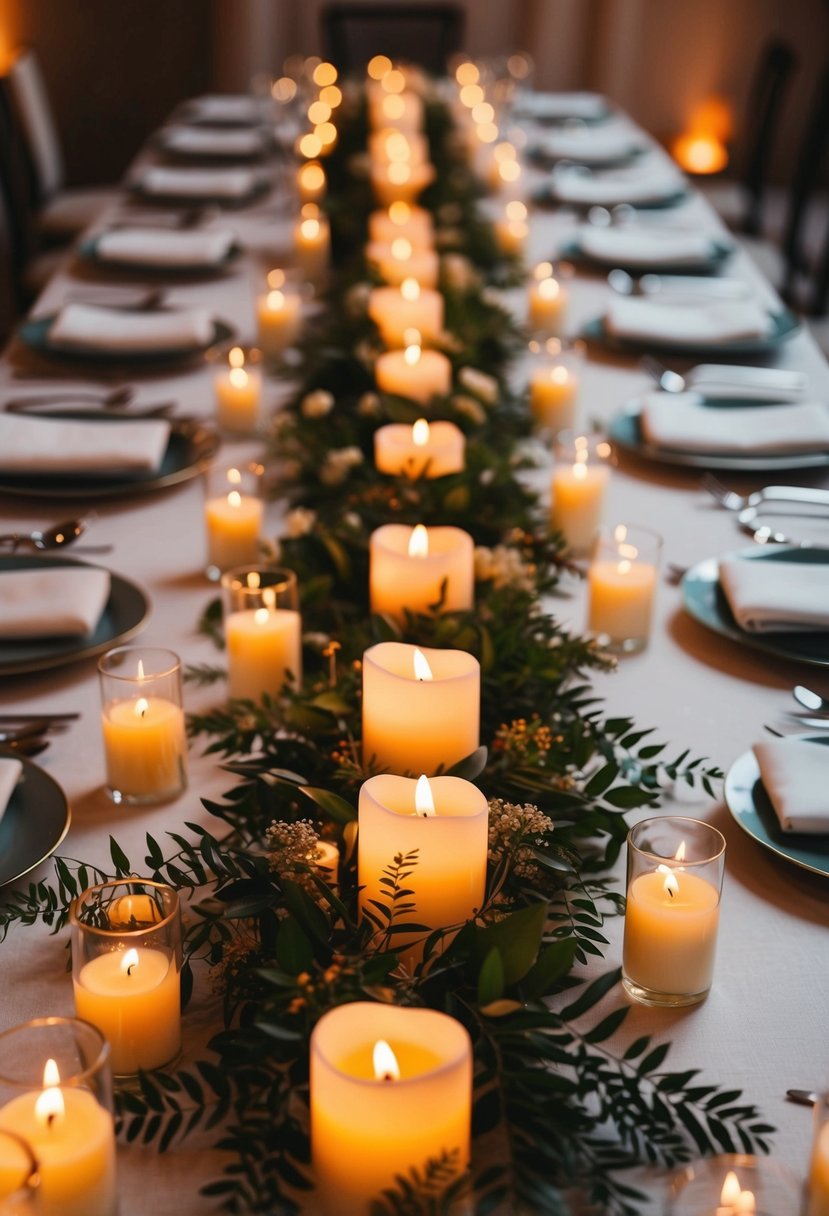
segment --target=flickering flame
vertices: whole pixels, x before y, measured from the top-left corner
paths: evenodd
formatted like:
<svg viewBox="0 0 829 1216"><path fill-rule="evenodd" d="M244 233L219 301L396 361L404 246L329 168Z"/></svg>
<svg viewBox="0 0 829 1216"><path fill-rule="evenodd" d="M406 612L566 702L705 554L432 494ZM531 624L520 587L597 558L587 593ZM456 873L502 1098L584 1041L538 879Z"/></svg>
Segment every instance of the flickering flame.
<svg viewBox="0 0 829 1216"><path fill-rule="evenodd" d="M675 854L675 861L685 861L686 857L686 844L685 840L682 840Z"/></svg>
<svg viewBox="0 0 829 1216"><path fill-rule="evenodd" d="M662 864L657 866L657 872L663 875L663 889L666 894L672 898L679 892L679 883L672 868Z"/></svg>
<svg viewBox="0 0 829 1216"><path fill-rule="evenodd" d="M234 388L241 389L245 388L248 384L249 376L246 370L241 367L234 367L229 370L228 376L229 382Z"/></svg>
<svg viewBox="0 0 829 1216"><path fill-rule="evenodd" d="M412 441L415 446L422 447L428 444L430 436L430 429L428 421L423 418L416 420L412 427Z"/></svg>
<svg viewBox="0 0 829 1216"><path fill-rule="evenodd" d="M392 61L388 56L381 54L372 57L367 66L367 74L371 79L379 81L392 69Z"/></svg>
<svg viewBox="0 0 829 1216"><path fill-rule="evenodd" d="M281 269L273 269L267 273L266 279L269 289L274 290L280 289L285 285L286 279L285 271Z"/></svg>
<svg viewBox="0 0 829 1216"><path fill-rule="evenodd" d="M285 294L280 290L272 290L267 294L266 303L269 311L280 311L285 307L286 299Z"/></svg>
<svg viewBox="0 0 829 1216"><path fill-rule="evenodd" d="M411 258L413 250L411 243L406 237L397 237L392 241L390 249L392 257L396 260L401 261L405 261Z"/></svg>
<svg viewBox="0 0 829 1216"><path fill-rule="evenodd" d="M552 277L546 277L539 281L537 289L539 297L548 300L556 299L560 292L560 286L557 280Z"/></svg>
<svg viewBox="0 0 829 1216"><path fill-rule="evenodd" d="M137 664L137 679L143 681L145 678L145 673L144 669L143 660L139 658Z"/></svg>
<svg viewBox="0 0 829 1216"><path fill-rule="evenodd" d="M244 352L241 347L235 346L229 351L228 358L229 365L233 368L240 368L244 366L245 357L244 356Z"/></svg>
<svg viewBox="0 0 829 1216"><path fill-rule="evenodd" d="M739 1198L741 1194L741 1187L737 1176L734 1171L728 1171L724 1180L720 1198L720 1204L724 1206L733 1206Z"/></svg>
<svg viewBox="0 0 829 1216"><path fill-rule="evenodd" d="M420 362L422 354L422 347L418 344L411 344L406 347L404 351L404 360L407 366L412 367L416 367Z"/></svg>
<svg viewBox="0 0 829 1216"><path fill-rule="evenodd" d="M741 1192L734 1205L733 1205L735 1216L741 1216L741 1214L748 1216L756 1213L756 1203L754 1194L749 1189Z"/></svg>
<svg viewBox="0 0 829 1216"><path fill-rule="evenodd" d="M627 534L627 525L620 524L615 527L613 535L614 541L618 544L622 543L626 540Z"/></svg>
<svg viewBox="0 0 829 1216"><path fill-rule="evenodd" d="M588 470L586 462L580 461L577 460L572 469L573 478L578 481L586 480L588 475Z"/></svg>
<svg viewBox="0 0 829 1216"><path fill-rule="evenodd" d="M557 365L550 370L550 379L553 383L561 385L567 383L569 376L568 369L563 365Z"/></svg>
<svg viewBox="0 0 829 1216"><path fill-rule="evenodd" d="M54 1088L60 1085L60 1076L58 1066L54 1059L48 1058L44 1067L43 1078L43 1088Z"/></svg>
<svg viewBox="0 0 829 1216"><path fill-rule="evenodd" d="M401 226L409 222L411 215L411 209L408 203L402 200L395 200L389 207L388 212L391 222L396 225Z"/></svg>
<svg viewBox="0 0 829 1216"><path fill-rule="evenodd" d="M46 1062L43 1074L43 1089L35 1102L34 1111L37 1121L43 1126L47 1128L51 1127L57 1118L62 1118L65 1112L65 1106L62 1093L59 1087L60 1081L59 1070L55 1060L50 1058Z"/></svg>
<svg viewBox="0 0 829 1216"><path fill-rule="evenodd" d="M432 817L436 815L436 810L432 791L428 778L425 774L420 776L416 784L415 793L415 799L416 815L423 817Z"/></svg>
<svg viewBox="0 0 829 1216"><path fill-rule="evenodd" d="M621 575L627 575L631 569L631 562L626 559L618 561L617 572Z"/></svg>
<svg viewBox="0 0 829 1216"><path fill-rule="evenodd" d="M415 678L420 681L432 681L433 675L430 666L425 656L419 648L415 647L413 654L413 665Z"/></svg>
<svg viewBox="0 0 829 1216"><path fill-rule="evenodd" d="M134 948L130 948L125 951L120 963L120 970L124 975L131 976L133 969L139 965L139 958L138 951Z"/></svg>
<svg viewBox="0 0 829 1216"><path fill-rule="evenodd" d="M337 68L331 62L323 61L317 65L313 73L313 81L317 86L321 87L333 85L338 78Z"/></svg>
<svg viewBox="0 0 829 1216"><path fill-rule="evenodd" d="M147 712L149 707L148 699L141 697L136 700L134 708L135 716L143 719Z"/></svg>
<svg viewBox="0 0 829 1216"><path fill-rule="evenodd" d="M408 556L414 558L423 558L428 557L429 551L429 546L428 533L426 527L421 524L417 524L412 530L408 544Z"/></svg>
<svg viewBox="0 0 829 1216"><path fill-rule="evenodd" d="M227 500L228 506L233 509L237 509L241 507L241 502L242 500L241 495L238 490L233 490L228 493Z"/></svg>
<svg viewBox="0 0 829 1216"><path fill-rule="evenodd" d="M389 1044L384 1040L377 1040L373 1049L373 1065L376 1080L395 1081L400 1079L400 1071L397 1060Z"/></svg>
<svg viewBox="0 0 829 1216"><path fill-rule="evenodd" d="M419 282L413 278L405 278L401 284L400 288L401 296L408 301L415 301L420 298L421 290Z"/></svg>
<svg viewBox="0 0 829 1216"><path fill-rule="evenodd" d="M254 623L258 626L263 626L268 623L270 613L266 607L260 607L254 611Z"/></svg>

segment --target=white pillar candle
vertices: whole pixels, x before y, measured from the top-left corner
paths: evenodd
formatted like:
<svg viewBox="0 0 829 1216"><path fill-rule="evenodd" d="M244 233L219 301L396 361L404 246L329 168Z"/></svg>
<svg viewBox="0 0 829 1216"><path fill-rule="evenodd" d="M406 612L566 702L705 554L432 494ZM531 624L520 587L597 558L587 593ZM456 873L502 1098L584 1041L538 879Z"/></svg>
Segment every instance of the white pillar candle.
<svg viewBox="0 0 829 1216"><path fill-rule="evenodd" d="M430 527L389 524L376 529L370 536L370 606L373 613L402 617L405 611L427 613L442 599L440 612L448 612L472 609L474 601L474 544L469 533L455 527Z"/></svg>
<svg viewBox="0 0 829 1216"><path fill-rule="evenodd" d="M424 342L428 343L437 339L443 331L444 321L444 299L441 293L432 289L422 287L416 278L404 278L399 287L391 286L372 288L369 298L368 314L378 327L382 338L388 348L405 347L407 331L413 329L419 331Z"/></svg>
<svg viewBox="0 0 829 1216"><path fill-rule="evenodd" d="M465 438L462 431L453 423L446 421L429 422L425 419L419 419L411 427L405 424L388 424L377 429L374 436L375 465L378 471L393 475L404 475L413 479L423 477L429 479L463 471L465 464Z"/></svg>
<svg viewBox="0 0 829 1216"><path fill-rule="evenodd" d="M420 248L416 249L406 237L395 237L389 245L369 243L366 248L366 260L374 267L385 282L394 286L400 286L406 279L414 279L424 288L434 289L437 285L439 276L439 257L434 249Z"/></svg>
<svg viewBox="0 0 829 1216"><path fill-rule="evenodd" d="M429 404L434 396L447 396L451 389L452 369L450 360L440 352L432 350L423 350L420 345L412 343L403 350L388 351L378 357L375 364L375 376L378 388L382 392L405 397L424 405Z"/></svg>
<svg viewBox="0 0 829 1216"><path fill-rule="evenodd" d="M135 799L158 798L178 793L185 785L186 737L183 709L164 697L155 696L139 697L107 702L102 713L102 727L108 788Z"/></svg>
<svg viewBox="0 0 829 1216"><path fill-rule="evenodd" d="M283 271L271 271L268 276L268 291L258 297L256 303L258 344L266 357L274 358L279 356L298 339L301 329L301 300L297 290L287 285Z"/></svg>
<svg viewBox="0 0 829 1216"><path fill-rule="evenodd" d="M533 277L528 286L528 324L531 331L547 335L559 335L564 328L568 301L567 289L551 273L542 277Z"/></svg>
<svg viewBox="0 0 829 1216"><path fill-rule="evenodd" d="M663 866L660 870L638 875L628 887L624 939L624 967L626 976L646 989L664 993L702 993L710 988L713 972L719 913L719 892L708 880L674 867Z"/></svg>
<svg viewBox="0 0 829 1216"><path fill-rule="evenodd" d="M218 496L205 500L205 518L208 547L208 565L221 571L237 565L253 564L258 558L264 508L262 500L251 495L243 494L237 490L230 490L226 496Z"/></svg>
<svg viewBox="0 0 829 1216"><path fill-rule="evenodd" d="M402 775L408 773L434 774L439 768L449 768L475 750L480 743L480 667L474 656L459 650L420 649L404 643L386 642L370 647L363 655L363 755L365 763Z"/></svg>
<svg viewBox="0 0 829 1216"><path fill-rule="evenodd" d="M95 1025L110 1042L112 1070L115 1074L123 1076L161 1067L176 1057L181 1047L180 1011L180 973L172 954L163 949L132 947L101 954L86 963L73 983L77 1016Z"/></svg>
<svg viewBox="0 0 829 1216"><path fill-rule="evenodd" d="M260 701L263 693L277 696L290 673L291 682L297 686L302 681L301 615L296 610L261 607L230 612L225 619L225 633L228 662L228 689L230 697Z"/></svg>
<svg viewBox="0 0 829 1216"><path fill-rule="evenodd" d="M561 431L571 429L575 426L579 399L580 381L578 374L561 363L539 366L533 371L530 382L530 406L537 425L555 434Z"/></svg>
<svg viewBox="0 0 829 1216"><path fill-rule="evenodd" d="M396 237L403 237L409 240L414 248L432 248L434 244L434 232L431 214L423 208L399 200L391 203L387 210L373 211L369 216L369 241L381 244L390 244Z"/></svg>
<svg viewBox="0 0 829 1216"><path fill-rule="evenodd" d="M220 428L229 432L244 433L255 430L259 424L261 415L262 375L257 369L246 368L243 349L234 346L228 354L228 367L216 373L214 380L214 389L216 397L217 419Z"/></svg>
<svg viewBox="0 0 829 1216"><path fill-rule="evenodd" d="M369 133L368 142L368 152L372 164L379 167L397 163L403 163L415 166L429 162L429 148L425 135L419 132L404 132L392 127Z"/></svg>
<svg viewBox="0 0 829 1216"><path fill-rule="evenodd" d="M315 203L307 203L302 206L301 217L294 230L294 248L297 265L307 280L317 283L323 282L327 275L330 255L330 229L328 221Z"/></svg>
<svg viewBox="0 0 829 1216"><path fill-rule="evenodd" d="M434 1010L355 1001L327 1011L312 1031L310 1053L310 1112L313 1177L325 1216L366 1216L383 1190L414 1168L422 1172L429 1160L450 1153L458 1175L465 1171L469 1163L472 1085L471 1045L467 1031L454 1019Z"/></svg>
<svg viewBox="0 0 829 1216"><path fill-rule="evenodd" d="M410 90L394 93L385 90L381 81L378 86L372 86L368 93L369 120L372 128L378 130L392 126L404 132L415 132L423 130L423 102L417 94Z"/></svg>

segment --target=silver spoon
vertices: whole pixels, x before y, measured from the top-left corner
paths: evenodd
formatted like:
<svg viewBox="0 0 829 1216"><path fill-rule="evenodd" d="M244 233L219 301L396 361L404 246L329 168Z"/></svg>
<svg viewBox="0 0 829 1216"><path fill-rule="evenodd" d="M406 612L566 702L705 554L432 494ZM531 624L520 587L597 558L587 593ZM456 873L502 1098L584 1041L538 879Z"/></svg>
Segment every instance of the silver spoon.
<svg viewBox="0 0 829 1216"><path fill-rule="evenodd" d="M641 368L655 380L659 388L666 392L673 393L680 393L686 391L686 381L679 373L666 367L650 355L644 355L640 362Z"/></svg>
<svg viewBox="0 0 829 1216"><path fill-rule="evenodd" d="M0 543L10 543L14 552L20 545L29 545L39 551L58 549L70 545L84 533L87 525L83 519L69 519L61 522L44 531L37 530L30 533L10 533L0 535Z"/></svg>
<svg viewBox="0 0 829 1216"><path fill-rule="evenodd" d="M825 714L829 715L829 700L805 686L797 685L793 690L793 697L801 706L812 714Z"/></svg>

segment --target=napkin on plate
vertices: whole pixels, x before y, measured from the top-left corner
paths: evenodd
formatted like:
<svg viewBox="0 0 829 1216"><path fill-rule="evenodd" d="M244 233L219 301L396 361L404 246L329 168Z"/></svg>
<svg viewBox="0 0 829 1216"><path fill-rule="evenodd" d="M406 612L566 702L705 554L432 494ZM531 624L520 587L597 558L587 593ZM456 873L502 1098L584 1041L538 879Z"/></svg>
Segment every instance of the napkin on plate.
<svg viewBox="0 0 829 1216"><path fill-rule="evenodd" d="M196 156L232 156L247 157L260 155L264 148L262 136L258 130L249 128L230 128L226 129L180 125L165 128L161 134L162 144L167 151Z"/></svg>
<svg viewBox="0 0 829 1216"><path fill-rule="evenodd" d="M170 430L169 423L162 419L128 419L106 422L6 414L0 414L0 470L9 473L109 473L154 471L159 467L168 445Z"/></svg>
<svg viewBox="0 0 829 1216"><path fill-rule="evenodd" d="M735 619L743 630L753 633L829 631L829 565L787 561L784 566L778 562L753 559L727 558L719 563L719 581Z"/></svg>
<svg viewBox="0 0 829 1216"><path fill-rule="evenodd" d="M145 170L137 180L137 184L144 194L162 197L176 197L198 199L243 199L254 191L260 179L254 170L245 168L203 168L154 166Z"/></svg>
<svg viewBox="0 0 829 1216"><path fill-rule="evenodd" d="M145 351L157 351L198 349L207 346L213 338L214 326L210 313L205 308L147 311L110 308L71 302L62 309L48 331L48 340L56 346L66 346L91 351L138 353Z"/></svg>
<svg viewBox="0 0 829 1216"><path fill-rule="evenodd" d="M559 121L571 118L589 121L601 118L607 113L607 100L600 94L589 92L534 92L522 94L517 107L521 113L540 121Z"/></svg>
<svg viewBox="0 0 829 1216"><path fill-rule="evenodd" d="M785 369L717 364L700 364L690 370L684 378L688 386L710 398L753 400L772 402L798 401L803 399L809 386L809 379L805 373Z"/></svg>
<svg viewBox="0 0 829 1216"><path fill-rule="evenodd" d="M170 267L209 266L216 265L226 258L236 239L233 229L217 228L203 230L169 231L156 227L141 228L136 227L103 232L96 240L96 256L102 260L146 266Z"/></svg>
<svg viewBox="0 0 829 1216"><path fill-rule="evenodd" d="M597 127L581 127L572 130L567 128L551 131L539 136L534 142L536 149L548 157L559 159L569 159L586 165L599 164L629 156L645 146L629 128L621 124L605 124Z"/></svg>
<svg viewBox="0 0 829 1216"><path fill-rule="evenodd" d="M816 834L829 832L829 803L825 794L829 783L829 751L819 744L790 738L762 742L754 745L753 751L759 767L763 785L784 831Z"/></svg>
<svg viewBox="0 0 829 1216"><path fill-rule="evenodd" d="M560 202L586 206L598 205L611 206L624 203L635 205L661 202L684 190L685 181L675 168L658 160L641 160L631 167L600 172L590 172L578 167L559 167L551 175L551 191Z"/></svg>
<svg viewBox="0 0 829 1216"><path fill-rule="evenodd" d="M721 343L769 336L772 328L772 318L767 309L754 300L720 301L682 303L643 297L622 297L613 300L604 318L606 331L615 336L628 339L667 341L679 347Z"/></svg>
<svg viewBox="0 0 829 1216"><path fill-rule="evenodd" d="M645 267L673 264L680 266L706 265L716 250L714 239L705 233L688 229L673 229L656 225L632 224L627 226L610 226L584 225L577 229L576 237L580 250L588 256L609 265Z"/></svg>
<svg viewBox="0 0 829 1216"><path fill-rule="evenodd" d="M0 758L0 820L2 820L13 792L22 772L22 764L18 759L10 758Z"/></svg>
<svg viewBox="0 0 829 1216"><path fill-rule="evenodd" d="M791 453L829 450L829 407L817 402L760 406L711 407L702 403L698 394L692 391L678 394L657 392L644 395L639 421L645 438L656 446L673 450L706 453Z"/></svg>
<svg viewBox="0 0 829 1216"><path fill-rule="evenodd" d="M0 573L0 639L15 639L60 636L85 636L93 632L108 601L110 590L110 574L101 568L67 566L34 568Z"/></svg>
<svg viewBox="0 0 829 1216"><path fill-rule="evenodd" d="M254 123L260 120L260 107L257 99L245 94L207 94L192 100L190 108L203 122L230 123Z"/></svg>

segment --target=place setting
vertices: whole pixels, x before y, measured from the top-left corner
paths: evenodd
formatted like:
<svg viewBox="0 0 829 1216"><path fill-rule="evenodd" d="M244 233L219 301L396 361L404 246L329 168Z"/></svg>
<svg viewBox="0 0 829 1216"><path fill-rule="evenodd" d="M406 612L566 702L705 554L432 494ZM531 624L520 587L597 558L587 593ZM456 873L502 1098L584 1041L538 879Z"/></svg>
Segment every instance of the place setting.
<svg viewBox="0 0 829 1216"><path fill-rule="evenodd" d="M571 120L560 127L542 132L536 132L530 137L527 152L528 159L539 166L549 168L561 161L567 161L594 169L610 168L628 164L640 156L649 147L643 137L624 123L609 121L600 125L591 126L579 120Z"/></svg>
<svg viewBox="0 0 829 1216"><path fill-rule="evenodd" d="M212 204L227 208L243 208L264 197L274 188L273 174L257 167L241 166L199 167L155 164L144 167L137 172L129 184L133 196L143 201L162 204Z"/></svg>
<svg viewBox="0 0 829 1216"><path fill-rule="evenodd" d="M622 205L645 209L657 209L674 207L688 198L687 182L678 169L655 154L638 158L628 167L598 171L583 165L559 163L551 172L547 181L533 196L533 201L540 205L551 203L586 210L596 206L611 207Z"/></svg>
<svg viewBox="0 0 829 1216"><path fill-rule="evenodd" d="M80 242L76 250L78 257L88 264L101 268L155 275L206 275L218 273L232 266L241 253L241 247L234 229L217 225L179 229L146 224L136 221L132 227L124 223L104 230Z"/></svg>
<svg viewBox="0 0 829 1216"><path fill-rule="evenodd" d="M242 163L261 160L270 149L265 131L257 127L225 127L194 124L176 123L163 127L158 133L154 141L156 147L169 161L196 162L219 162Z"/></svg>
<svg viewBox="0 0 829 1216"><path fill-rule="evenodd" d="M727 261L735 249L732 239L718 234L709 234L689 226L669 226L651 223L641 216L634 221L625 223L586 223L581 225L559 245L558 256L598 270L619 268L630 273L697 274L717 272Z"/></svg>
<svg viewBox="0 0 829 1216"><path fill-rule="evenodd" d="M3 740L3 728L0 723L0 885L17 881L39 865L55 852L67 834L71 821L71 812L65 793L51 775L25 755L9 750Z"/></svg>

